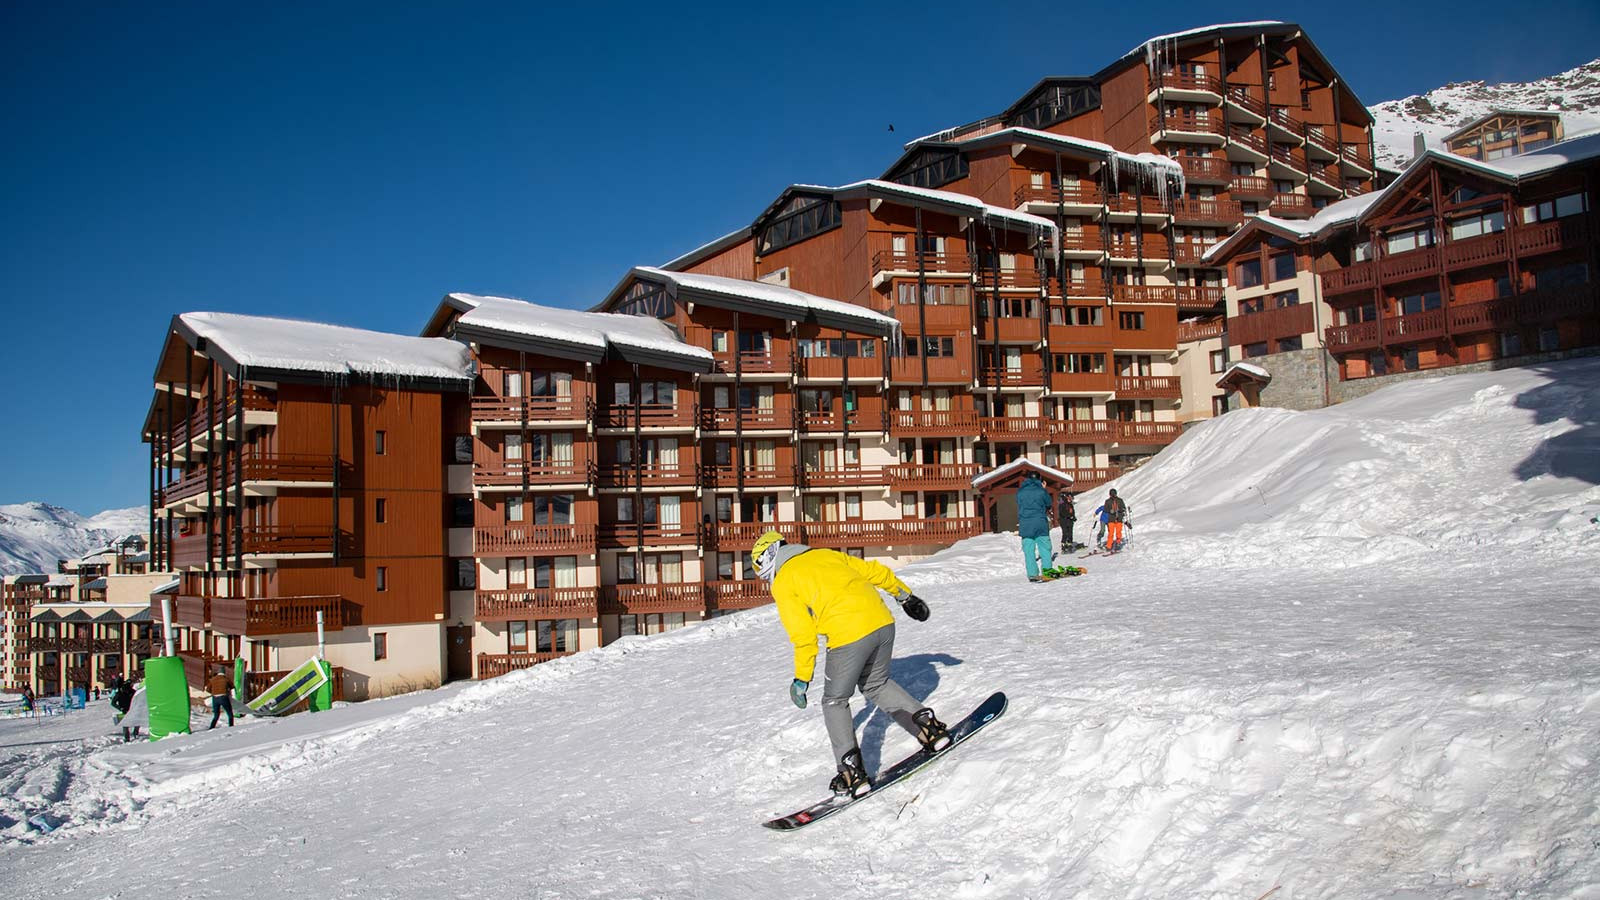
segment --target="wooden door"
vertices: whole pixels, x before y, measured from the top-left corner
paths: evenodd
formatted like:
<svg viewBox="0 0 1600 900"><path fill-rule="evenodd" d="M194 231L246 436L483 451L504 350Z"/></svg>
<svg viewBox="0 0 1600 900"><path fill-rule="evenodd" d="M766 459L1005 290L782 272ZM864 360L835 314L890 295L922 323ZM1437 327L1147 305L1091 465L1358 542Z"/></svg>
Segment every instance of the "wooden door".
<svg viewBox="0 0 1600 900"><path fill-rule="evenodd" d="M447 650L447 681L472 679L472 626L447 626L446 632Z"/></svg>

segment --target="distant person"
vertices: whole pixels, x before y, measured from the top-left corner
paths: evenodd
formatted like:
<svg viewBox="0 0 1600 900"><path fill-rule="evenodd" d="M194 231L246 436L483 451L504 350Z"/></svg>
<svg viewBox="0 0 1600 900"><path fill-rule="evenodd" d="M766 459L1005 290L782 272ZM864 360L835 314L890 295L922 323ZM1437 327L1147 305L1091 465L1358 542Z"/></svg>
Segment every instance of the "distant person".
<svg viewBox="0 0 1600 900"><path fill-rule="evenodd" d="M132 707L135 694L132 684L126 680L118 678L116 682L116 686L110 695L109 701L113 711L113 725L121 725L123 739L125 743L130 741L130 728L132 737L138 737L140 724L130 719L128 715Z"/></svg>
<svg viewBox="0 0 1600 900"><path fill-rule="evenodd" d="M31 715L35 710L35 696L31 686L24 686L22 690L22 697L25 713Z"/></svg>
<svg viewBox="0 0 1600 900"><path fill-rule="evenodd" d="M215 673L206 682L206 687L211 699L211 704L213 716L208 730L216 728L221 712L226 710L228 718L228 727L234 727L234 714L231 701L229 680L227 676L225 667L218 667Z"/></svg>
<svg viewBox="0 0 1600 900"><path fill-rule="evenodd" d="M1076 518L1075 503L1072 494L1063 490L1057 499L1056 512L1056 519L1062 530L1062 555L1070 554L1077 547L1073 534Z"/></svg>
<svg viewBox="0 0 1600 900"><path fill-rule="evenodd" d="M1042 571L1052 569L1054 564L1050 538L1050 517L1052 502L1048 491L1037 474L1029 473L1015 492L1019 525L1026 574L1030 583L1043 581Z"/></svg>
<svg viewBox="0 0 1600 900"><path fill-rule="evenodd" d="M1127 515L1127 507L1125 503L1118 495L1116 489L1110 489L1105 505L1105 511L1107 526L1106 548L1110 552L1118 552L1122 547L1124 523Z"/></svg>

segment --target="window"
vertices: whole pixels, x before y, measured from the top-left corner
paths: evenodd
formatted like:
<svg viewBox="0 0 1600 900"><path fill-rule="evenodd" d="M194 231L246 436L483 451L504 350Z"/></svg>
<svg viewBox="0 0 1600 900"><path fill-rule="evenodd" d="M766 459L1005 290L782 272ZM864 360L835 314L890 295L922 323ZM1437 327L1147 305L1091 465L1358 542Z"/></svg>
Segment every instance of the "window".
<svg viewBox="0 0 1600 900"><path fill-rule="evenodd" d="M525 513L524 499L520 496L511 496L507 498L505 505L505 519L509 522L519 522L523 520Z"/></svg>
<svg viewBox="0 0 1600 900"><path fill-rule="evenodd" d="M1337 324L1342 326L1356 324L1364 322L1375 321L1377 317L1376 303L1367 303L1359 306L1337 310Z"/></svg>
<svg viewBox="0 0 1600 900"><path fill-rule="evenodd" d="M387 507L385 498L375 498L375 521L380 524L386 522L386 518Z"/></svg>
<svg viewBox="0 0 1600 900"><path fill-rule="evenodd" d="M968 305L970 297L970 286L955 284L926 284L924 293L925 303L929 305ZM916 305L916 284L900 282L896 287L897 302L901 305Z"/></svg>
<svg viewBox="0 0 1600 900"><path fill-rule="evenodd" d="M1105 353L1079 353L1077 354L1052 354L1053 370L1060 373L1097 374L1104 373L1106 368Z"/></svg>
<svg viewBox="0 0 1600 900"><path fill-rule="evenodd" d="M1123 330L1144 330L1145 324L1145 316L1144 312L1137 312L1124 311L1119 313L1119 327Z"/></svg>
<svg viewBox="0 0 1600 900"><path fill-rule="evenodd" d="M475 525L475 513L474 502L471 497L451 497L451 510L450 527L469 527Z"/></svg>
<svg viewBox="0 0 1600 900"><path fill-rule="evenodd" d="M1434 236L1430 226L1401 231L1393 232L1385 237L1385 252L1391 255L1434 246Z"/></svg>
<svg viewBox="0 0 1600 900"><path fill-rule="evenodd" d="M1067 320L1065 325L1098 326L1103 324L1103 316L1104 308L1100 306L1075 306L1067 308Z"/></svg>
<svg viewBox="0 0 1600 900"><path fill-rule="evenodd" d="M1434 290L1412 295L1403 296L1396 299L1396 307L1400 315L1410 315L1427 311L1436 310L1441 307L1441 298L1438 291Z"/></svg>
<svg viewBox="0 0 1600 900"><path fill-rule="evenodd" d="M1240 315L1248 315L1261 312L1265 307L1265 302L1266 298L1263 296L1241 299L1239 302Z"/></svg>
<svg viewBox="0 0 1600 900"><path fill-rule="evenodd" d="M921 340L921 346L928 358L946 358L955 356L954 337L923 336ZM919 344L916 336L908 335L904 338L906 356L917 357Z"/></svg>
<svg viewBox="0 0 1600 900"><path fill-rule="evenodd" d="M1279 281L1295 278L1296 264L1294 255L1289 253L1273 255L1270 259L1271 273L1271 281Z"/></svg>
<svg viewBox="0 0 1600 900"><path fill-rule="evenodd" d="M862 519L862 496L859 494L846 494L844 497L844 516L846 520L855 521Z"/></svg>
<svg viewBox="0 0 1600 900"><path fill-rule="evenodd" d="M378 456L383 456L386 452L386 432L383 430L376 430L374 436L374 453Z"/></svg>
<svg viewBox="0 0 1600 900"><path fill-rule="evenodd" d="M1212 412L1213 416L1219 416L1228 411L1228 398L1225 394L1212 397Z"/></svg>
<svg viewBox="0 0 1600 900"><path fill-rule="evenodd" d="M536 651L541 653L558 652L571 652L577 650L577 619L563 619L561 620L541 620L536 623Z"/></svg>
<svg viewBox="0 0 1600 900"><path fill-rule="evenodd" d="M1541 327L1538 334L1539 348L1540 352L1554 352L1560 350L1560 336L1557 328L1549 327Z"/></svg>
<svg viewBox="0 0 1600 900"><path fill-rule="evenodd" d="M1420 360L1418 348L1413 347L1402 348L1398 353L1398 366L1401 371L1417 371L1420 367Z"/></svg>
<svg viewBox="0 0 1600 900"><path fill-rule="evenodd" d="M450 590L470 590L476 587L476 568L475 561L470 558L458 558L451 561L450 570Z"/></svg>
<svg viewBox="0 0 1600 900"><path fill-rule="evenodd" d="M1582 262L1572 262L1535 271L1535 284L1539 289L1582 285L1588 282L1588 271L1587 264Z"/></svg>
<svg viewBox="0 0 1600 900"><path fill-rule="evenodd" d="M1302 350L1302 336L1297 336L1282 338L1278 339L1276 352L1280 353L1284 352Z"/></svg>
<svg viewBox="0 0 1600 900"><path fill-rule="evenodd" d="M509 621L507 625L508 645L509 652L516 653L525 653L529 650L527 640L528 634L527 621Z"/></svg>
<svg viewBox="0 0 1600 900"><path fill-rule="evenodd" d="M1369 375L1383 375L1387 373L1387 359L1382 351L1372 351L1367 359Z"/></svg>
<svg viewBox="0 0 1600 900"><path fill-rule="evenodd" d="M1219 350L1210 351L1210 372L1215 373L1220 373L1224 371L1227 365L1226 350Z"/></svg>
<svg viewBox="0 0 1600 900"><path fill-rule="evenodd" d="M473 462L473 447L471 435L454 435L453 440L453 461L458 464L469 464Z"/></svg>
<svg viewBox="0 0 1600 900"><path fill-rule="evenodd" d="M1517 332L1504 332L1499 334L1500 353L1503 358L1522 354L1521 334Z"/></svg>
<svg viewBox="0 0 1600 900"><path fill-rule="evenodd" d="M1258 342L1254 343L1243 345L1243 354L1245 358L1251 358L1266 355L1268 351L1268 346L1266 342Z"/></svg>
<svg viewBox="0 0 1600 900"><path fill-rule="evenodd" d="M387 636L386 632L375 632L373 635L373 658L375 661L387 659Z"/></svg>
<svg viewBox="0 0 1600 900"><path fill-rule="evenodd" d="M380 591L387 591L389 588L389 566L377 566L375 580Z"/></svg>
<svg viewBox="0 0 1600 900"><path fill-rule="evenodd" d="M1458 240L1501 232L1505 230L1505 221L1503 212L1495 211L1450 220L1449 226L1452 240Z"/></svg>
<svg viewBox="0 0 1600 900"><path fill-rule="evenodd" d="M1292 290L1273 295L1271 299L1273 308L1284 308L1299 305L1298 290Z"/></svg>
<svg viewBox="0 0 1600 900"><path fill-rule="evenodd" d="M1262 284L1262 274L1261 263L1259 259L1247 259L1241 261L1236 267L1236 286L1240 288L1256 287Z"/></svg>

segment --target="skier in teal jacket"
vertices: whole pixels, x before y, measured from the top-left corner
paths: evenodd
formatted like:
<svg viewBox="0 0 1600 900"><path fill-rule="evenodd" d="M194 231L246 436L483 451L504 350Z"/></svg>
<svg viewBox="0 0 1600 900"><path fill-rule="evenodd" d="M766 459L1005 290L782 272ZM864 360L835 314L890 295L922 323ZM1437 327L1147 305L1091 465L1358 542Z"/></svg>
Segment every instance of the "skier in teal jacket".
<svg viewBox="0 0 1600 900"><path fill-rule="evenodd" d="M1050 495L1037 474L1030 473L1017 490L1016 498L1020 532L1026 572L1030 583L1044 580L1040 571L1053 568L1054 562L1050 539L1050 523L1049 518L1052 502Z"/></svg>

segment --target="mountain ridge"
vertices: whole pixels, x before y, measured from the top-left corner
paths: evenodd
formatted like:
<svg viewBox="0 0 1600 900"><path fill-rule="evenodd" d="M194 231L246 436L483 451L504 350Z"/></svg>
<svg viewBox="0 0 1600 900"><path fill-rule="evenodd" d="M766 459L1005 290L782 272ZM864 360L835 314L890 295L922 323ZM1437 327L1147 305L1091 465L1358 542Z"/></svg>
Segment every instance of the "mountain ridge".
<svg viewBox="0 0 1600 900"><path fill-rule="evenodd" d="M81 555L118 537L146 530L148 510L144 507L110 509L86 516L69 509L40 501L0 505L0 574L9 575L40 572L51 573L56 571L58 561Z"/></svg>

